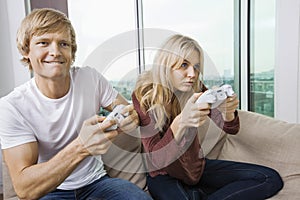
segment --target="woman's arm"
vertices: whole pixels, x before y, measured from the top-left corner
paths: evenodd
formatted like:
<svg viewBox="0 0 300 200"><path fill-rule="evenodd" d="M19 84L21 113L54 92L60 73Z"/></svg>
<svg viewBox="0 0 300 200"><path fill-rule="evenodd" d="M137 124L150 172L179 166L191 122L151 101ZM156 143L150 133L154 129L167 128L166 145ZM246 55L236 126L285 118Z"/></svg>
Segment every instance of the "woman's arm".
<svg viewBox="0 0 300 200"><path fill-rule="evenodd" d="M240 126L239 118L237 109L235 110L233 114L234 116L232 121L225 121L221 112L216 108L217 109L212 109L210 114L209 115L210 118L214 121L216 125L227 133L232 134L237 134L239 130Z"/></svg>

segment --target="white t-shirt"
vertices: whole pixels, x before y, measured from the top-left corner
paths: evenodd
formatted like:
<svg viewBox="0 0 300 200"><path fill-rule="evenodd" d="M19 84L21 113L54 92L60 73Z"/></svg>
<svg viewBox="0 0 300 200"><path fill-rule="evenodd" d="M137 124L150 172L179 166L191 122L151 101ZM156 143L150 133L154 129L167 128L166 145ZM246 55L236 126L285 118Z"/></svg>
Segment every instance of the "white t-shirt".
<svg viewBox="0 0 300 200"><path fill-rule="evenodd" d="M0 99L0 137L2 149L4 149L31 142L37 141L39 152L38 163L44 162L50 159L77 137L80 131L83 121L98 113L100 107L106 107L111 104L118 94L104 77L95 70L89 67L81 68L70 68L71 82L69 91L64 97L57 99L51 99L43 95L38 89L34 78L22 85L16 88L8 95ZM101 157L102 156L90 156L83 160L79 165L72 173L58 188L66 190L79 188L90 183L106 174Z"/></svg>

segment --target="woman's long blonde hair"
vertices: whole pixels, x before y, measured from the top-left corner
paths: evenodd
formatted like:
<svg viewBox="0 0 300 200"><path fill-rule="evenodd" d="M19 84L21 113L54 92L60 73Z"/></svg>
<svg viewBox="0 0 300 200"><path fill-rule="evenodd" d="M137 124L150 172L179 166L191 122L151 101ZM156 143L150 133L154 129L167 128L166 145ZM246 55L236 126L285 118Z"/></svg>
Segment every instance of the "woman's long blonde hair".
<svg viewBox="0 0 300 200"><path fill-rule="evenodd" d="M200 58L200 71L196 75L197 78L201 77L203 70L203 61L204 61L202 48L200 46L196 41L189 37L177 34L170 37L162 46L158 51L154 59L152 69L141 74L138 79L135 90L135 94L140 103L142 109L146 112L151 112L155 118L156 126L160 131L174 119L181 111L181 109L185 104L188 98L195 92L199 92L201 89L202 81L196 81L193 87L194 91L183 93L174 93L172 84L170 80L170 74L171 70L179 68L186 58L194 51L199 52ZM166 106L171 106L171 112L167 112Z"/></svg>

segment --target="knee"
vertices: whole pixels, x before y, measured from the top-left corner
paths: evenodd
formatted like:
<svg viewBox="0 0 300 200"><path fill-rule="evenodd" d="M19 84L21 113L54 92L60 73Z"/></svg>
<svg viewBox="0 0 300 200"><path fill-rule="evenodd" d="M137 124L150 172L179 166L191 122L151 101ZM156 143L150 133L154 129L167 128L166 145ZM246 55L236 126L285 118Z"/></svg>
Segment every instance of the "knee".
<svg viewBox="0 0 300 200"><path fill-rule="evenodd" d="M270 184L268 184L269 188L268 188L271 194L269 195L273 195L277 193L283 188L284 184L284 183L279 173L275 170L271 169L269 174L268 174L266 182Z"/></svg>

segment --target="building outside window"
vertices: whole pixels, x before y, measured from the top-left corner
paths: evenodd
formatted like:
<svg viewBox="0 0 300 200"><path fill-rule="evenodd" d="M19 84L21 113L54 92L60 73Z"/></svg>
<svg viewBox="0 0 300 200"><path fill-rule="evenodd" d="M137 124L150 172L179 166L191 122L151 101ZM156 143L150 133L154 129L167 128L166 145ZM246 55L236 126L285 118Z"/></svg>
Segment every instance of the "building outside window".
<svg viewBox="0 0 300 200"><path fill-rule="evenodd" d="M274 117L274 76L275 54L275 0L266 0L262 1L256 0L252 0L250 6L250 66L250 98L249 109L252 111L273 117Z"/></svg>

